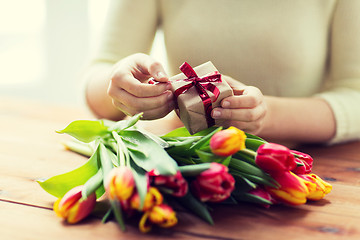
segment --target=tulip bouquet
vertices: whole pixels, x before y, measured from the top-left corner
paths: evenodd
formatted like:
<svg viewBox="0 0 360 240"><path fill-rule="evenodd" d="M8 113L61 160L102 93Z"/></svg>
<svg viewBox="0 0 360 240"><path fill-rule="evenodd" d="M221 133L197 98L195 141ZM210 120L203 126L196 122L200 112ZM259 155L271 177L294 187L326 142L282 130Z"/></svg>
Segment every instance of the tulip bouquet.
<svg viewBox="0 0 360 240"><path fill-rule="evenodd" d="M101 120L96 121L86 120L74 121L58 133L70 134L75 140L64 143L68 149L90 157L88 161L75 170L38 182L43 189L58 198L54 205L54 212L71 224L80 221L88 216L98 202L108 202L106 212L103 216L104 222L113 217L117 222L122 230L125 230L125 221L130 218L138 218L140 232L149 232L153 226L172 227L179 221L171 203L179 204L209 223L213 222L208 206L208 202L236 204L245 201L268 207L273 204L301 205L310 200L320 200L330 191L332 186L311 172L313 160L309 155L289 149L284 146L268 142L256 136L244 132L234 127L226 129L212 127L191 136L185 128L180 128L160 137L137 127L136 123L141 117L141 113L128 119L117 122Z"/></svg>

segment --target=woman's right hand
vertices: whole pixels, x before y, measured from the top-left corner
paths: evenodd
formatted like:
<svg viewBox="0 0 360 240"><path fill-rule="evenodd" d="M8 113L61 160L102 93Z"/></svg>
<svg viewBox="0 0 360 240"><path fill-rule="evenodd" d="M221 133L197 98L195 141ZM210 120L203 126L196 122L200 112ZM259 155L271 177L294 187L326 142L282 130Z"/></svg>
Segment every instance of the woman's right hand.
<svg viewBox="0 0 360 240"><path fill-rule="evenodd" d="M118 109L128 115L134 115L140 112L143 112L143 119L149 120L161 118L165 116L174 109L173 93L170 90L171 87L168 81L168 77L162 65L151 57L145 54L139 53L128 56L121 60L114 65L111 75L110 82L107 93L112 99L113 105ZM155 80L155 84L149 84L149 79L152 78Z"/></svg>

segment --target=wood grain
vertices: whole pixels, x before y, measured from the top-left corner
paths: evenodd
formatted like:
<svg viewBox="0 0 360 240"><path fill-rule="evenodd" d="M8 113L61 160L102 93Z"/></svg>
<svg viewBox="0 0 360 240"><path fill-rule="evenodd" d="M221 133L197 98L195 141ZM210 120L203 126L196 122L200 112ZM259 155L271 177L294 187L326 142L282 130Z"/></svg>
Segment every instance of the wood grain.
<svg viewBox="0 0 360 240"><path fill-rule="evenodd" d="M360 239L360 142L356 142L333 146L307 146L300 148L314 157L314 172L333 184L333 191L322 200L295 207L277 205L267 209L249 204L213 206L212 214L215 223L214 227L209 225L188 212L182 210L178 210L179 224L171 229L156 229L151 234L145 235L138 232L136 224L131 223L127 224L128 231L123 234L113 221L101 225L99 217L95 215L78 225L70 226L63 223L61 219L57 218L51 209L55 198L43 191L35 181L40 178L45 178L72 170L85 162L87 158L65 150L61 145L61 141L68 140L68 136L56 134L55 130L64 128L70 122L77 119L89 119L93 117L87 112L77 108L57 106L41 103L0 98L0 215L1 239L97 239L106 237L108 239L242 239Z"/></svg>

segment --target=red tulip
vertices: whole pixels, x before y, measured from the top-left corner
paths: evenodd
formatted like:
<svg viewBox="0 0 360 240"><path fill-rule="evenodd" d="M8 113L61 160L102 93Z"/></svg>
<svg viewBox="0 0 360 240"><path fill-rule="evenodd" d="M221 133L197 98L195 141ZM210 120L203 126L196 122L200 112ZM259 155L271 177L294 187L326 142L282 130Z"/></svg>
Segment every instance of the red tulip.
<svg viewBox="0 0 360 240"><path fill-rule="evenodd" d="M149 174L151 184L155 185L156 186L160 186L168 189L171 191L171 195L178 197L182 197L187 193L188 189L188 184L187 182L183 177L179 170L175 175L169 176L159 175L154 172L156 171L150 171Z"/></svg>
<svg viewBox="0 0 360 240"><path fill-rule="evenodd" d="M270 174L274 172L284 172L293 170L296 166L295 158L291 152L287 147L278 144L272 143L265 143L259 147L257 151L257 155L255 161L258 166L266 172Z"/></svg>
<svg viewBox="0 0 360 240"><path fill-rule="evenodd" d="M229 127L229 128L218 132L213 135L210 140L210 145L211 151L215 154L219 156L228 156L232 155L240 150L245 149L245 146L246 134L242 131L234 127Z"/></svg>
<svg viewBox="0 0 360 240"><path fill-rule="evenodd" d="M120 201L124 201L130 198L132 195L135 189L135 182L132 173L131 169L123 166L124 167L119 167L113 168L109 174L106 179L105 185L106 191L109 197L109 198L113 200L116 199Z"/></svg>
<svg viewBox="0 0 360 240"><path fill-rule="evenodd" d="M60 217L64 218L67 222L71 224L76 223L80 221L89 215L95 206L96 202L96 197L95 193L90 194L86 199L82 199L82 190L83 186L77 186L66 193L62 198L57 200L54 204L53 208L56 214Z"/></svg>
<svg viewBox="0 0 360 240"><path fill-rule="evenodd" d="M299 152L300 151L291 150L291 153L296 154L295 161L298 163L302 164L302 166L298 166L292 171L296 174L307 174L311 172L313 163L313 160L311 156L305 153Z"/></svg>
<svg viewBox="0 0 360 240"><path fill-rule="evenodd" d="M229 197L234 189L235 181L232 175L228 173L228 168L222 164L216 163L211 163L211 167L198 175L191 185L193 194L198 197L202 201L219 202L224 200Z"/></svg>

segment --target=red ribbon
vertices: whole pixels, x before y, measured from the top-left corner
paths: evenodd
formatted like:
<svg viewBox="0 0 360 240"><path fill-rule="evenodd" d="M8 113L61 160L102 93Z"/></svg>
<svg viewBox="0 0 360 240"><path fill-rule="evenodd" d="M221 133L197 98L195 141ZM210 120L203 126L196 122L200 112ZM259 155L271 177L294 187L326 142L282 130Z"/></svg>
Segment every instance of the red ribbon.
<svg viewBox="0 0 360 240"><path fill-rule="evenodd" d="M215 97L215 102L220 94L220 90L212 83L218 82L222 82L220 73L216 71L200 78L196 73L192 67L186 62L185 62L180 66L180 70L186 75L187 79L183 79L183 81L191 82L175 90L174 95L176 99L181 94L185 93L193 87L195 87L204 105L205 115L208 127L215 125L215 121L211 116L212 107L212 103L211 99L206 90L207 90L213 93Z"/></svg>

